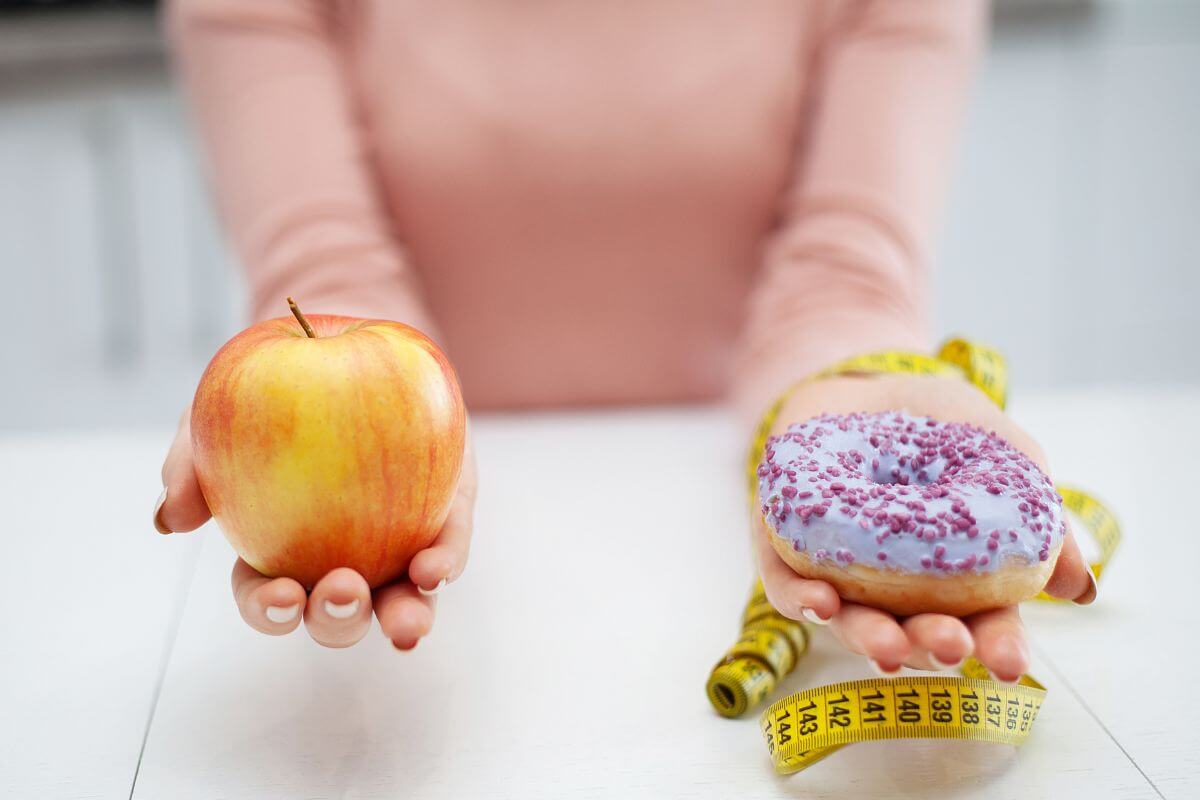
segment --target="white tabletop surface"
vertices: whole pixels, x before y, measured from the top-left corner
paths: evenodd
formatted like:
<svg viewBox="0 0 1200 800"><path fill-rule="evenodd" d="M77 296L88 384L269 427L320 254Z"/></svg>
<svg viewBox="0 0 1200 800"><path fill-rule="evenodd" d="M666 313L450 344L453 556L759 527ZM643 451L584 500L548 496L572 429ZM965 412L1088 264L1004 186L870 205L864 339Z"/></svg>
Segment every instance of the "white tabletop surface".
<svg viewBox="0 0 1200 800"><path fill-rule="evenodd" d="M1025 612L1035 643L1035 672L1050 692L1032 737L1022 748L957 742L889 742L855 745L794 777L774 775L754 718L728 722L711 712L702 690L709 667L732 641L751 576L738 467L744 442L721 411L681 410L477 418L481 481L477 527L469 571L442 594L434 633L411 654L396 653L376 630L350 651L325 650L300 631L279 640L254 634L238 618L227 583L233 553L212 524L193 535L158 537L148 523L166 432L32 435L0 438L0 795L13 798L639 797L972 798L1187 798L1200 796L1200 690L1188 685L1196 655L1197 512L1200 392L1099 391L1019 398L1013 413L1047 445L1057 476L1093 489L1119 513L1127 536L1092 608L1029 604ZM784 690L868 676L863 659L844 653L822 632Z"/></svg>

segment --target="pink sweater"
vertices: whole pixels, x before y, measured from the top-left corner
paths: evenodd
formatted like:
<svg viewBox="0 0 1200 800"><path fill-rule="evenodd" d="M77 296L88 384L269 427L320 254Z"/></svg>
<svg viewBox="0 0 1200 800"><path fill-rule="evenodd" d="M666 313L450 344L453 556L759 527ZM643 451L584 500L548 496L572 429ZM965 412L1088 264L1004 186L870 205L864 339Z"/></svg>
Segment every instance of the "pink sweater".
<svg viewBox="0 0 1200 800"><path fill-rule="evenodd" d="M732 391L750 416L788 384L832 359L867 349L926 346L926 263L970 75L984 36L986 6L973 0L727 0L516 0L512 2L385 0L176 0L168 23L204 140L223 223L249 275L256 317L284 316L289 293L308 311L392 317L421 327L442 343L457 367L473 409L713 399Z"/></svg>

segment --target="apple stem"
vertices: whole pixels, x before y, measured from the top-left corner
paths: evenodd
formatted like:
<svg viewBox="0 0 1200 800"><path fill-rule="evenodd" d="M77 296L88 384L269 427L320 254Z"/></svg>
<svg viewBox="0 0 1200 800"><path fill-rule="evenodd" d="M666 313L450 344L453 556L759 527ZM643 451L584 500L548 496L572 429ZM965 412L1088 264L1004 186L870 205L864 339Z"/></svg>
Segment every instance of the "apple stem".
<svg viewBox="0 0 1200 800"><path fill-rule="evenodd" d="M291 296L286 298L290 309L304 331L308 338L318 338L307 319L304 316Z"/></svg>

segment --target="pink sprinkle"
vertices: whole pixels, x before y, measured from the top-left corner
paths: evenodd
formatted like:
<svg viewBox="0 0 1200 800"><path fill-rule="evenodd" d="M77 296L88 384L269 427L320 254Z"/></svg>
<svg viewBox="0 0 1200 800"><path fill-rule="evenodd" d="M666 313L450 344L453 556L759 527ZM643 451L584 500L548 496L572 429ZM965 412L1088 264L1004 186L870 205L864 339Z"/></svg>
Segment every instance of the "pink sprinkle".
<svg viewBox="0 0 1200 800"><path fill-rule="evenodd" d="M882 562L887 560L887 555L884 551L879 551L876 556L878 560Z"/></svg>

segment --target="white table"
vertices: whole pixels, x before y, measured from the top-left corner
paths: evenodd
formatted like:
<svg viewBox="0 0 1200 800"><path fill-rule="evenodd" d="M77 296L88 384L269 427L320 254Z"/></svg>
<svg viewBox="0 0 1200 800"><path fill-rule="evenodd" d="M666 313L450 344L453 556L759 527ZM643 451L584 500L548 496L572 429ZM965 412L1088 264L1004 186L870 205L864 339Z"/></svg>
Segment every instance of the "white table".
<svg viewBox="0 0 1200 800"><path fill-rule="evenodd" d="M1030 742L1021 748L953 742L890 742L856 745L791 779L774 776L753 718L727 722L710 711L702 690L709 666L732 640L750 577L738 467L743 443L724 414L702 409L478 418L481 490L471 568L441 596L436 631L411 654L396 653L377 631L348 652L320 649L301 631L280 640L254 634L239 621L227 584L232 552L212 525L196 534L159 538L148 524L166 432L0 439L0 620L0 795L13 798L536 797L1185 798L1200 795L1200 694L1178 683L1193 672L1199 616L1191 592L1200 558L1195 509L1198 393L1139 393L1115 390L1024 398L1013 411L1048 446L1058 475L1091 487L1119 512L1128 540L1107 575L1098 604L1086 609L1032 604L1025 612L1035 639L1035 670L1050 694ZM862 659L842 652L820 631L812 651L784 689L869 675ZM1124 429L1124 458L1113 464L1092 431Z"/></svg>

